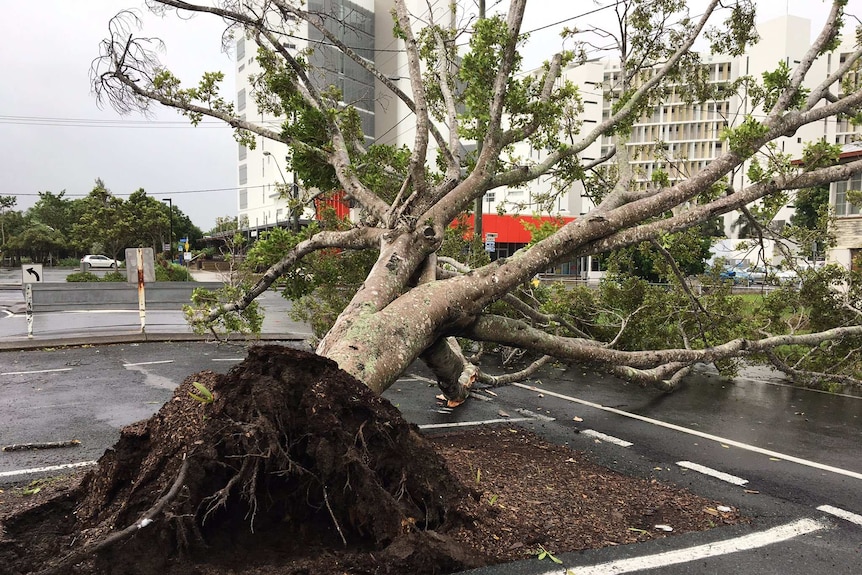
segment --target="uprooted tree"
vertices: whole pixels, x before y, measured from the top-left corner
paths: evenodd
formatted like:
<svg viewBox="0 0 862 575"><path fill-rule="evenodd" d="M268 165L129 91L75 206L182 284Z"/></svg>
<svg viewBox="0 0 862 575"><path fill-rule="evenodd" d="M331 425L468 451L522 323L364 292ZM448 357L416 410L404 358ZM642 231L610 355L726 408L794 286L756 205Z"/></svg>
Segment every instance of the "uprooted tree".
<svg viewBox="0 0 862 575"><path fill-rule="evenodd" d="M716 321L690 290L682 290L681 312L665 345L651 340L651 349L618 346L628 318L620 318L617 331L591 330L537 306L518 289L553 264L650 242L664 258L674 235L703 224L714 217L798 189L808 189L845 179L862 168L862 159L847 163L814 161L801 165L778 153L773 143L809 124L834 116L859 119L862 91L851 82L862 56L858 47L817 82L806 81L817 58L835 48L844 26L844 2L833 1L824 27L794 69L782 65L773 73L722 86L706 81L695 41L706 36L716 51L738 55L753 41L754 3L710 1L699 16L689 16L685 1L617 2L618 31L597 30L603 46L615 45L621 68L619 84L605 94L614 101L609 115L595 125L581 122L583 108L578 86L561 78L565 68L584 64L589 44L575 42L576 50L554 54L538 71L522 74L519 51L526 0L512 0L506 13L473 22L466 48L452 18L410 14L407 1L394 1L394 34L401 40L409 67L409 89L403 89L333 33L335 16L309 10L305 3L282 0L196 2L148 0L148 7L159 14L175 9L224 19L233 35L247 35L260 47L257 56L263 70L256 83L258 105L289 119L279 131L244 118L218 92L221 74L207 74L196 87L187 88L158 62L149 40L130 34L130 12L117 16L93 70L96 94L120 111L146 110L154 102L178 109L195 123L208 116L232 126L239 141L250 146L260 137L287 143L307 185L342 190L362 216L344 229L322 229L286 246L278 261L240 297L200 311L195 320L202 323L242 311L277 280L301 266L304 258L323 250L368 250L376 254L375 264L315 350L381 394L418 358L434 371L447 398L462 401L474 380L496 381L467 360L458 343L470 340L527 349L541 358L592 362L626 378L669 388L697 362L716 362L750 354L764 354L790 370L772 351L784 345L825 349L824 342L843 342L851 352L862 336L859 306L826 289L817 296L834 302L832 324L792 322L778 309L771 325L754 326L743 337L728 330L724 341L703 336L704 326ZM529 185L540 178L554 180L551 195L565 192L576 181L602 181L594 190L595 209L510 256L472 268L438 255L449 225L492 189ZM759 111L726 130L724 152L684 180L656 177L648 188L637 187L627 144L631 125L676 87L686 85L685 95L695 101L719 97L716 90L745 91ZM415 135L411 150L365 142L356 116L336 89L316 84L307 54L286 47L297 22L306 22L356 65L371 71L378 83L411 109ZM610 135L616 146L603 158L586 160L583 153L594 142ZM749 184L728 190L731 172L748 169ZM540 156L521 153L528 147Z"/></svg>

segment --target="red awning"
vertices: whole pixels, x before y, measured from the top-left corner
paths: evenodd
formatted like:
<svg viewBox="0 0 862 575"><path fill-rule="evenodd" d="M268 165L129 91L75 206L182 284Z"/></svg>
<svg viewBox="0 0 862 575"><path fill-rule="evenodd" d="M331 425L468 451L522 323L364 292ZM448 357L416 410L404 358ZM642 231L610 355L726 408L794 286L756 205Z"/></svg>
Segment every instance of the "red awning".
<svg viewBox="0 0 862 575"><path fill-rule="evenodd" d="M482 230L484 234L491 233L497 233L496 242L505 243L528 244L531 238L531 232L526 229L525 223L537 227L546 222L560 227L574 220L574 217L563 217L516 215L504 215L485 213L482 217ZM472 238L473 230L473 214L464 217L462 221L468 225L469 230L465 237Z"/></svg>

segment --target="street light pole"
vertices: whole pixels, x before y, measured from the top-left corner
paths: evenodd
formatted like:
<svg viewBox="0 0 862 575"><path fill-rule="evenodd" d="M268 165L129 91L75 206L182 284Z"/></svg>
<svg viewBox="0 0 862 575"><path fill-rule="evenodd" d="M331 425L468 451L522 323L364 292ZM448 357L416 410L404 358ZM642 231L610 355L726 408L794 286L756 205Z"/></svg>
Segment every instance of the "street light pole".
<svg viewBox="0 0 862 575"><path fill-rule="evenodd" d="M173 221L172 198L166 198L161 201L168 203L169 207L170 228L169 229L169 245L170 247L169 252L169 256L172 263L173 261L173 247L174 243L173 234Z"/></svg>

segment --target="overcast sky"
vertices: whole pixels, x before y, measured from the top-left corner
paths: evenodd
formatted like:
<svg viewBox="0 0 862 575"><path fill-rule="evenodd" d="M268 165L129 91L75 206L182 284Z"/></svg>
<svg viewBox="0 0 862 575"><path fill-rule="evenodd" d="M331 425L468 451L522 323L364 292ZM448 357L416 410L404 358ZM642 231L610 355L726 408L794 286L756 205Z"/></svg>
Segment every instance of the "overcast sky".
<svg viewBox="0 0 862 575"><path fill-rule="evenodd" d="M37 191L66 192L68 197L83 197L92 189L96 178L101 178L115 195L124 197L141 187L157 199L169 198L205 232L213 227L216 216L236 216L236 146L230 129L213 124L195 129L174 111L156 107L154 117L122 116L108 107L100 110L91 91L89 71L92 60L98 55L99 42L106 37L108 20L122 8L142 8L139 0L0 0L0 134L0 195L17 195L19 209L27 209L38 199ZM161 60L188 85L204 72L220 70L226 73L225 96L234 94L233 62L221 49L222 21L202 16L183 22L171 14L164 21L145 12L144 34L162 38L168 47ZM530 0L523 30L531 30L593 10L611 1ZM819 0L761 0L761 19L789 13L811 18L818 24L824 19L827 5ZM531 43L547 47L527 51L526 64L537 66L548 52L560 48L559 24L534 33ZM584 27L590 18L600 18L601 12L564 25ZM859 14L862 0L851 0L849 12Z"/></svg>

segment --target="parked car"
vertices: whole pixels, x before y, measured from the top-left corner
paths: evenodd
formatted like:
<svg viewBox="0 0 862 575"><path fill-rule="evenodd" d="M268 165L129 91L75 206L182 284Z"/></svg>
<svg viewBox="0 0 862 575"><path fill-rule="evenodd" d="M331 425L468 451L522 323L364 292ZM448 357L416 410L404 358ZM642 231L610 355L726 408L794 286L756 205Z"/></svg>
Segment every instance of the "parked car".
<svg viewBox="0 0 862 575"><path fill-rule="evenodd" d="M751 282L747 270L737 267L729 267L722 270L719 274L719 278L722 280L732 281L734 285L741 284L747 284Z"/></svg>
<svg viewBox="0 0 862 575"><path fill-rule="evenodd" d="M771 275L770 270L762 266L749 267L746 271L748 278L749 282L753 284L765 284L767 280L767 277Z"/></svg>
<svg viewBox="0 0 862 575"><path fill-rule="evenodd" d="M117 269L123 265L121 261L110 258L104 255L96 254L88 254L81 258L81 263L84 269L93 268Z"/></svg>

